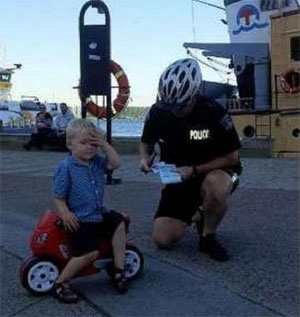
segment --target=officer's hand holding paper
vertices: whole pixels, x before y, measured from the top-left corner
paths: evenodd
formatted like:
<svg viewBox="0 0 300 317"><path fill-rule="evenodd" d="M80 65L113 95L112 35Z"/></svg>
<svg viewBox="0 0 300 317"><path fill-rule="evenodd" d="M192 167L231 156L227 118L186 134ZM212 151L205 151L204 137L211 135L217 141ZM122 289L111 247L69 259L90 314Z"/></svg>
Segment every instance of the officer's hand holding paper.
<svg viewBox="0 0 300 317"><path fill-rule="evenodd" d="M160 162L153 165L152 170L155 173L159 173L161 180L163 184L171 184L183 182L182 181L180 174L176 171L176 166L173 164L167 164L164 162Z"/></svg>

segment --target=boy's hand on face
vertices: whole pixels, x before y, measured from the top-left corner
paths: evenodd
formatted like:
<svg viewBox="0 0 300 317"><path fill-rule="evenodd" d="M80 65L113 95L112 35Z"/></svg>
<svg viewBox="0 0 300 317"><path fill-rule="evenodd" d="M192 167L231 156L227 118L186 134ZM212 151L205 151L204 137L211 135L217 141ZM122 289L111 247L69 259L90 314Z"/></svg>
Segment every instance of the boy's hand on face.
<svg viewBox="0 0 300 317"><path fill-rule="evenodd" d="M99 131L94 131L96 132L90 132L88 136L88 141L90 144L102 148L104 141L105 143L104 134Z"/></svg>
<svg viewBox="0 0 300 317"><path fill-rule="evenodd" d="M65 230L67 231L74 232L78 230L80 226L77 218L75 214L69 211L67 211L62 213L62 218L64 225Z"/></svg>

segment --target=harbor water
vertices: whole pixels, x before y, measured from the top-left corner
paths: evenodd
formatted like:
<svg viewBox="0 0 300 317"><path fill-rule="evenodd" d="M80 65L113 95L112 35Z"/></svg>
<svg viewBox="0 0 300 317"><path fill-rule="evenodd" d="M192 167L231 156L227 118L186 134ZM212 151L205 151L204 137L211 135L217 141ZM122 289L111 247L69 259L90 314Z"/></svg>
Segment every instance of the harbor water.
<svg viewBox="0 0 300 317"><path fill-rule="evenodd" d="M116 119L112 121L112 136L123 137L140 137L142 133L144 121L142 120ZM99 127L106 132L106 121L102 120L95 120L95 124Z"/></svg>
<svg viewBox="0 0 300 317"><path fill-rule="evenodd" d="M112 136L119 137L141 137L144 121L145 120L138 119L116 119L112 121ZM4 126L2 130L3 133L12 133L29 134L33 132L33 127L16 127ZM92 119L95 124L106 133L106 121L102 120Z"/></svg>

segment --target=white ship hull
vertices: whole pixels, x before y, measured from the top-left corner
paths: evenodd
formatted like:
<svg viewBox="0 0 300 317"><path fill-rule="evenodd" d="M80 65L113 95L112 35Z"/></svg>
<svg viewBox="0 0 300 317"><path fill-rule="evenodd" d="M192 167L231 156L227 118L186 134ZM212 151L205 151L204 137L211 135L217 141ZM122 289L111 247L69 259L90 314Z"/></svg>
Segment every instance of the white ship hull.
<svg viewBox="0 0 300 317"><path fill-rule="evenodd" d="M26 124L28 125L33 124L36 116L39 111L39 103L29 100L18 101L6 100L0 100L0 119L2 122L2 126L22 125ZM54 117L58 113L59 109L58 103L43 103L46 107L48 112Z"/></svg>

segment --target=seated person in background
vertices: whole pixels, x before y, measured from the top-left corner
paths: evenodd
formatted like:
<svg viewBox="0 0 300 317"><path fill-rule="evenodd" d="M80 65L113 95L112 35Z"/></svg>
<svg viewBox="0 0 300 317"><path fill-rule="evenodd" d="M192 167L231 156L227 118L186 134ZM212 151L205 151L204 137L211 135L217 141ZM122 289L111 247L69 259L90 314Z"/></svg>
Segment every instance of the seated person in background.
<svg viewBox="0 0 300 317"><path fill-rule="evenodd" d="M37 115L35 121L35 128L34 133L31 134L31 139L28 143L23 146L26 150L30 150L30 148L34 146L35 147L39 149L42 149L42 145L47 142L48 137L49 135L52 131L52 124L53 120L51 114L46 111L46 107L44 104L40 104L40 111Z"/></svg>
<svg viewBox="0 0 300 317"><path fill-rule="evenodd" d="M58 135L61 134L65 134L67 126L68 126L69 122L75 118L73 113L72 112L68 107L66 103L61 103L60 106L61 113L60 113L55 117L54 122L54 128L55 128Z"/></svg>
<svg viewBox="0 0 300 317"><path fill-rule="evenodd" d="M66 103L61 103L60 106L61 113L60 113L54 118L53 131L53 132L50 137L51 139L51 143L53 144L57 144L65 148L66 148L66 129L68 125L71 120L75 119L74 115L70 109L68 107Z"/></svg>

